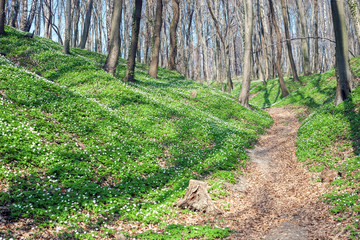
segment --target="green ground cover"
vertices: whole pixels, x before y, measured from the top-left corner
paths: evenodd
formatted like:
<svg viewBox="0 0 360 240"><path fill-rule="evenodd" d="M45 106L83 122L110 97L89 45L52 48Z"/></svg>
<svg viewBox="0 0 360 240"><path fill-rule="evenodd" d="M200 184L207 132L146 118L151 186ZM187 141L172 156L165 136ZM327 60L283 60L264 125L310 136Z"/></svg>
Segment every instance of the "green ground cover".
<svg viewBox="0 0 360 240"><path fill-rule="evenodd" d="M0 205L9 206L10 218L14 221L20 218L33 219L37 225L45 227L70 226L62 236L90 239L94 236L114 234L107 226L117 220L164 224L163 230L174 231L183 228L184 238L192 238L194 231L186 235L188 230L186 226L168 227L163 223L170 218L175 218L180 211L172 206L184 193L190 179L200 179L212 176L230 181L236 176L233 171L246 165L247 156L244 149L252 147L256 140L272 123L271 117L259 108L251 111L239 105L232 96L196 83L166 69L160 69L158 79L150 78L147 74L148 66L137 64L136 82L127 84L120 80L125 74L125 60L120 60L117 76L113 77L100 69L107 56L78 49L71 49L71 56L62 54L60 45L49 40L37 37L33 39L24 38L23 33L7 27L7 36L0 37L0 74L0 177L2 189L7 189L0 193ZM211 238L228 235L229 230L203 226L197 236ZM190 93L197 90L197 98L191 98Z"/></svg>

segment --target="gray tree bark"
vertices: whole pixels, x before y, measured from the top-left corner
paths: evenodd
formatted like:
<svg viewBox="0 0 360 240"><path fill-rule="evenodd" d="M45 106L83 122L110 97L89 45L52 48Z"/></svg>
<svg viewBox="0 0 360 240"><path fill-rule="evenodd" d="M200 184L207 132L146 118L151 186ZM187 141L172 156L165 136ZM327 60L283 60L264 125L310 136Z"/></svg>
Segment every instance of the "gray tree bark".
<svg viewBox="0 0 360 240"><path fill-rule="evenodd" d="M335 100L335 104L337 105L347 99L352 91L355 87L354 77L351 71L349 62L348 43L348 35L346 27L345 18L344 4L343 0L331 0L331 9L333 18L333 22L335 34L336 44L336 52L335 56L336 60L336 68L337 86Z"/></svg>
<svg viewBox="0 0 360 240"><path fill-rule="evenodd" d="M170 28L170 54L169 58L168 67L170 70L176 70L176 66L177 46L177 30L179 18L179 8L180 0L172 0L173 13L173 17Z"/></svg>
<svg viewBox="0 0 360 240"><path fill-rule="evenodd" d="M38 0L33 0L32 3L29 16L27 19L24 29L24 31L29 32L31 28L31 26L33 22L35 15L36 12L38 7Z"/></svg>
<svg viewBox="0 0 360 240"><path fill-rule="evenodd" d="M252 45L253 23L253 9L252 0L245 0L245 30L244 35L245 45L244 56L244 60L243 79L241 92L239 98L239 100L240 104L247 108L250 108L249 101L249 96L251 77Z"/></svg>
<svg viewBox="0 0 360 240"><path fill-rule="evenodd" d="M114 4L111 22L111 31L110 35L109 52L105 63L103 67L104 70L113 75L115 75L117 65L119 57L120 49L120 27L122 16L122 10L123 0L114 0Z"/></svg>
<svg viewBox="0 0 360 240"><path fill-rule="evenodd" d="M156 13L154 29L153 33L154 35L152 41L153 46L152 47L151 61L149 69L149 75L155 78L157 78L158 69L159 61L159 55L161 44L160 40L162 24L162 18L163 4L162 0L157 0Z"/></svg>
<svg viewBox="0 0 360 240"><path fill-rule="evenodd" d="M5 31L4 27L5 25L5 0L0 0L0 35L4 35L6 34Z"/></svg>
<svg viewBox="0 0 360 240"><path fill-rule="evenodd" d="M286 39L287 39L286 43L288 51L288 55L292 72L294 81L299 81L299 78L298 78L296 66L294 60L290 38L289 24L288 19L288 15L287 13L285 0L281 0L282 12L284 24Z"/></svg>
<svg viewBox="0 0 360 240"><path fill-rule="evenodd" d="M89 33L90 25L91 21L91 17L93 5L93 0L89 0L89 3L87 8L85 20L84 27L81 38L79 48L84 49L86 44Z"/></svg>
<svg viewBox="0 0 360 240"><path fill-rule="evenodd" d="M360 11L359 6L357 0L347 0L348 4L350 8L351 13L351 17L353 21L354 27L355 28L358 41L360 44Z"/></svg>
<svg viewBox="0 0 360 240"><path fill-rule="evenodd" d="M302 39L302 49L303 65L304 75L307 76L311 74L310 63L309 55L309 51L308 40L306 39ZM305 17L305 11L303 2L302 1L304 0L296 0L296 3L299 10L300 22L301 29L301 33L302 37L306 38L308 36L307 31L307 29Z"/></svg>
<svg viewBox="0 0 360 240"><path fill-rule="evenodd" d="M278 74L279 79L279 83L283 98L289 95L289 93L287 89L285 84L281 67L282 48L281 41L281 36L280 31L277 24L274 8L273 4L273 0L269 0L269 5L271 20L276 33L277 42L277 52L276 63L276 67Z"/></svg>
<svg viewBox="0 0 360 240"><path fill-rule="evenodd" d="M141 14L142 8L142 0L135 0L135 7L133 15L132 31L131 38L131 42L128 60L126 74L123 80L127 82L132 82L136 79L134 79L135 75L135 66L136 62L135 62L138 44L139 33L140 29Z"/></svg>
<svg viewBox="0 0 360 240"><path fill-rule="evenodd" d="M63 50L64 54L70 54L70 48L71 30L71 24L72 20L71 13L71 0L66 0L66 8L65 25L65 34L64 45Z"/></svg>

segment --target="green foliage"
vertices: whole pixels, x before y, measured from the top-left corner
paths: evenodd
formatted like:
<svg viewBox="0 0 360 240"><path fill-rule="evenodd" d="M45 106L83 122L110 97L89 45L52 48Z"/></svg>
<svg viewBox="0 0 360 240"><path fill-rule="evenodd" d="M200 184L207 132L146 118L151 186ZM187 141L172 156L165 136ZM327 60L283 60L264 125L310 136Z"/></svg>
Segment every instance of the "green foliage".
<svg viewBox="0 0 360 240"><path fill-rule="evenodd" d="M177 212L172 206L184 193L190 179L214 174L232 182L231 171L240 166L245 166L247 157L245 149L251 147L261 133L273 123L270 116L259 108L252 111L242 107L229 95L195 83L176 73L159 68L159 79L154 79L147 76L148 66L137 64L135 83L125 83L120 80L125 74L125 61L120 59L116 78L100 69L107 56L78 49L71 49L72 55L63 55L61 46L49 40L36 37L32 39L23 38L23 33L7 27L7 36L0 36L0 50L7 58L0 56L0 181L8 186L9 191L0 196L0 205L10 204L11 218L15 219L24 217L34 219L38 225L76 227L80 222L93 229L91 233L80 230L71 232L65 231L62 236L89 239L108 230L101 228L116 219L149 223L158 223L175 216ZM189 96L194 89L198 92L196 99Z"/></svg>
<svg viewBox="0 0 360 240"><path fill-rule="evenodd" d="M165 228L164 233L156 233L153 231L151 231L137 235L134 237L141 239L167 240L167 239L171 240L192 239L198 238L211 240L212 239L220 239L225 238L229 236L230 232L229 228L221 229L215 229L209 226L193 226L173 225L169 225Z"/></svg>

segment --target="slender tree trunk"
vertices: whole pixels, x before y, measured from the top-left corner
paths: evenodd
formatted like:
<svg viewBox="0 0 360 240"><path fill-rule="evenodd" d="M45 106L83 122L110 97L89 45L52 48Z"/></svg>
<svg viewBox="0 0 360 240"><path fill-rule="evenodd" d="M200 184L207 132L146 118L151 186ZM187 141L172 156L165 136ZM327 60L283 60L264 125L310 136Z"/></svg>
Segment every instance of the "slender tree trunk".
<svg viewBox="0 0 360 240"><path fill-rule="evenodd" d="M0 35L4 35L6 34L5 31L5 27L4 29L5 23L5 0L0 0Z"/></svg>
<svg viewBox="0 0 360 240"><path fill-rule="evenodd" d="M26 31L25 30L27 19L27 2L28 4L27 0L21 0L21 13L20 28L22 31Z"/></svg>
<svg viewBox="0 0 360 240"><path fill-rule="evenodd" d="M177 30L179 18L179 8L180 0L172 0L173 14L173 16L170 28L170 54L169 58L168 67L170 70L176 70L176 66L177 48Z"/></svg>
<svg viewBox="0 0 360 240"><path fill-rule="evenodd" d="M333 19L333 23L335 32L336 46L336 66L337 86L335 100L335 104L337 105L347 99L352 91L355 87L355 83L353 75L351 71L349 62L348 43L348 35L346 27L345 19L345 14L343 0L331 0L331 7Z"/></svg>
<svg viewBox="0 0 360 240"><path fill-rule="evenodd" d="M109 52L105 63L103 67L104 70L113 75L115 75L117 65L119 57L120 49L120 27L122 16L122 12L123 0L114 0L114 5L112 17L111 22L111 31L110 35Z"/></svg>
<svg viewBox="0 0 360 240"><path fill-rule="evenodd" d="M357 0L347 0L348 4L350 8L352 20L353 20L354 28L355 28L358 41L360 44L360 11L359 6Z"/></svg>
<svg viewBox="0 0 360 240"><path fill-rule="evenodd" d="M71 21L72 23L71 14L71 0L66 0L66 8L65 25L65 35L64 46L63 50L64 54L70 54L70 48L71 30Z"/></svg>
<svg viewBox="0 0 360 240"><path fill-rule="evenodd" d="M33 22L35 15L38 5L38 0L33 0L32 3L29 16L26 22L24 29L24 31L29 32L31 28L31 26Z"/></svg>
<svg viewBox="0 0 360 240"><path fill-rule="evenodd" d="M84 49L86 44L89 33L90 25L91 21L91 17L93 5L93 0L89 0L89 3L87 8L85 20L84 27L81 38L79 48Z"/></svg>
<svg viewBox="0 0 360 240"><path fill-rule="evenodd" d="M153 42L152 51L151 61L149 71L149 75L155 78L157 78L158 69L159 61L159 55L161 44L160 40L162 24L162 18L163 4L162 0L157 0L156 13L154 29L153 34L154 34L152 42Z"/></svg>
<svg viewBox="0 0 360 240"><path fill-rule="evenodd" d="M303 67L304 75L307 76L311 74L310 66L309 53L309 48L307 39L302 39L302 45ZM302 0L296 0L296 3L299 10L300 23L301 31L301 36L305 38L306 36L307 38L307 29L305 17L305 11L304 6Z"/></svg>
<svg viewBox="0 0 360 240"><path fill-rule="evenodd" d="M39 36L40 34L41 19L42 5L42 0L40 0L39 3L38 8L36 12L35 19L35 34Z"/></svg>
<svg viewBox="0 0 360 240"><path fill-rule="evenodd" d="M282 47L281 42L281 36L280 31L277 24L274 8L273 4L273 0L269 0L269 6L272 23L274 27L276 33L277 43L278 41L277 48L276 67L278 74L279 79L279 83L283 98L289 95L289 93L286 87L283 77L283 75L281 67Z"/></svg>
<svg viewBox="0 0 360 240"><path fill-rule="evenodd" d="M282 11L284 24L286 38L287 40L286 42L287 46L289 59L293 76L294 81L299 81L299 79L297 73L296 66L294 60L292 51L292 47L290 39L290 35L289 26L288 17L286 9L286 5L285 0L281 0Z"/></svg>
<svg viewBox="0 0 360 240"><path fill-rule="evenodd" d="M245 3L245 28L244 37L245 41L244 60L243 79L241 92L239 98L239 100L240 104L247 108L250 108L249 101L249 96L251 77L251 72L252 50L252 45L253 23L253 5L252 0L246 0Z"/></svg>
<svg viewBox="0 0 360 240"><path fill-rule="evenodd" d="M79 27L80 9L80 0L74 0L74 25L73 40L72 45L73 47L77 47L78 45Z"/></svg>
<svg viewBox="0 0 360 240"><path fill-rule="evenodd" d="M138 40L140 28L141 15L142 5L143 0L135 0L135 7L133 15L132 32L131 39L131 43L128 60L127 66L127 70L126 75L123 80L127 82L131 82L134 81L135 71L135 62L138 44Z"/></svg>
<svg viewBox="0 0 360 240"><path fill-rule="evenodd" d="M13 11L12 9L11 19L10 26L12 27L16 27L16 24L19 11L20 4L19 0L13 0L12 3L12 7Z"/></svg>
<svg viewBox="0 0 360 240"><path fill-rule="evenodd" d="M260 24L261 25L260 30L262 41L262 47L263 55L265 63L265 74L264 79L266 82L269 78L269 60L270 56L269 56L267 47L266 46L268 43L268 37L267 35L269 34L268 27L268 23L264 21L265 13L263 0L258 0L259 8L258 12Z"/></svg>
<svg viewBox="0 0 360 240"><path fill-rule="evenodd" d="M51 27L52 23L52 1L50 0L44 0L43 2L45 5L45 7L42 7L43 11L44 19L44 37L47 38L51 39L52 37L52 31Z"/></svg>
<svg viewBox="0 0 360 240"><path fill-rule="evenodd" d="M314 8L315 20L314 29L315 43L314 49L315 47L314 54L314 72L317 73L318 73L318 64L319 60L318 56L319 52L319 46L318 35L319 37L318 30L318 24L319 20L318 15L318 0L314 0Z"/></svg>

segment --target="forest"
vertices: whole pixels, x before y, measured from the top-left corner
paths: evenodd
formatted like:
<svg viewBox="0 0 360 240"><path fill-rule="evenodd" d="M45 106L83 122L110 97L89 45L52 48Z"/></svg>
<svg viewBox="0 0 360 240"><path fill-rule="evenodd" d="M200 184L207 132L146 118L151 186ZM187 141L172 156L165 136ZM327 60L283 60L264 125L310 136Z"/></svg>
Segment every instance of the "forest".
<svg viewBox="0 0 360 240"><path fill-rule="evenodd" d="M300 239L360 239L360 0L44 0L0 0L0 239Z"/></svg>

